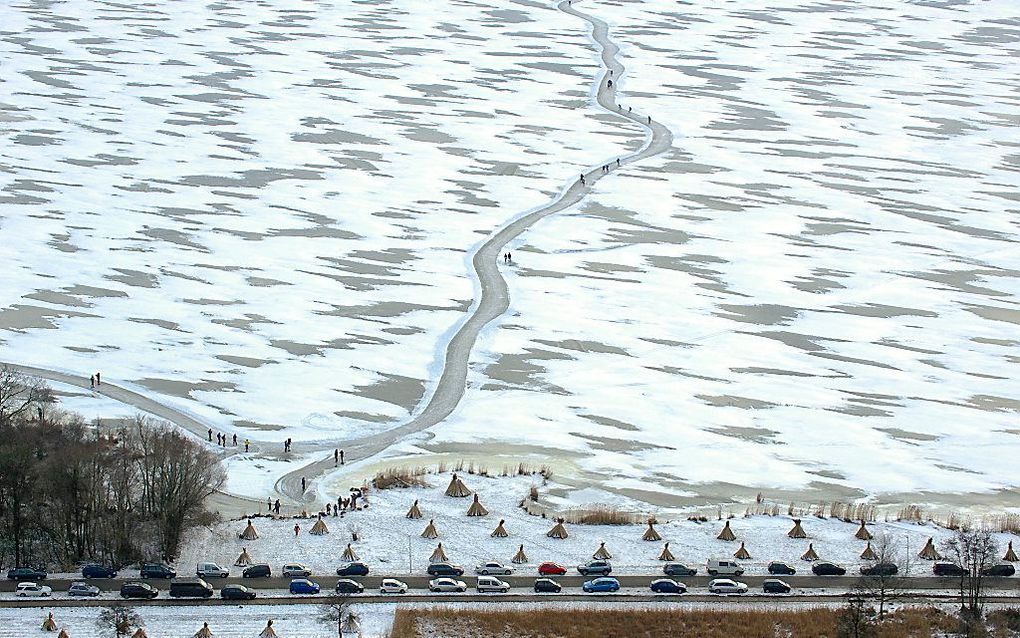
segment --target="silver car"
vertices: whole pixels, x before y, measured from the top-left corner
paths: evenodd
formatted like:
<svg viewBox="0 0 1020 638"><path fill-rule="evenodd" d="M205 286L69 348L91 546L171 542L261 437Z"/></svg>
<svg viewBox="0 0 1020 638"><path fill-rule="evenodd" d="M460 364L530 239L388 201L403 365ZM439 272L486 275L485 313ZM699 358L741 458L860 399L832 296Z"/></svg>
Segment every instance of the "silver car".
<svg viewBox="0 0 1020 638"><path fill-rule="evenodd" d="M429 581L429 590L432 592L465 592L467 587L465 582L450 578L441 577Z"/></svg>
<svg viewBox="0 0 1020 638"><path fill-rule="evenodd" d="M748 587L745 583L739 582L729 579L712 579L709 584L709 589L710 593L719 594L742 594L748 592Z"/></svg>
<svg viewBox="0 0 1020 638"><path fill-rule="evenodd" d="M95 597L100 594L100 589L97 587L80 581L78 582L74 582L69 586L68 593L69 596L76 596Z"/></svg>
<svg viewBox="0 0 1020 638"><path fill-rule="evenodd" d="M507 566L499 562L494 561L490 561L478 565L475 569L476 574L483 575L511 575L514 571L512 567Z"/></svg>
<svg viewBox="0 0 1020 638"><path fill-rule="evenodd" d="M285 564L282 569L282 576L289 578L306 578L311 576L312 572L308 567L302 564L295 563L293 564Z"/></svg>

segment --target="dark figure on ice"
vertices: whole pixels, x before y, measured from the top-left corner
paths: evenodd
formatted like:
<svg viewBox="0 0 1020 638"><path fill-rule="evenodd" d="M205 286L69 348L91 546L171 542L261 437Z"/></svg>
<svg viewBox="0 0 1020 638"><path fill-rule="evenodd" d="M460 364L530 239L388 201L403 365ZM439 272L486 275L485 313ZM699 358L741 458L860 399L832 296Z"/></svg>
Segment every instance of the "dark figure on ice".
<svg viewBox="0 0 1020 638"><path fill-rule="evenodd" d="M344 452L341 448L340 453L340 464L344 464L345 463L344 456Z"/></svg>
<svg viewBox="0 0 1020 638"><path fill-rule="evenodd" d="M221 445L221 434L219 433L218 432L216 436L217 438L217 444L218 446Z"/></svg>
<svg viewBox="0 0 1020 638"><path fill-rule="evenodd" d="M306 490L306 481L305 477L302 477L301 480L302 492L305 492Z"/></svg>
<svg viewBox="0 0 1020 638"><path fill-rule="evenodd" d="M295 536L298 536L300 529L300 528L299 524L295 524L294 529Z"/></svg>
<svg viewBox="0 0 1020 638"><path fill-rule="evenodd" d="M279 515L281 506L279 499L276 499L274 505L275 514Z"/></svg>
<svg viewBox="0 0 1020 638"><path fill-rule="evenodd" d="M236 447L237 445L237 436L235 432L232 437L232 445Z"/></svg>
<svg viewBox="0 0 1020 638"><path fill-rule="evenodd" d="M249 439L246 438L244 442L245 450L246 454L249 450L249 447L250 443Z"/></svg>
<svg viewBox="0 0 1020 638"><path fill-rule="evenodd" d="M585 178L583 172L580 176L580 183L583 185L585 185Z"/></svg>
<svg viewBox="0 0 1020 638"><path fill-rule="evenodd" d="M96 384L95 375L92 375L90 378L90 386L93 390L94 389Z"/></svg>
<svg viewBox="0 0 1020 638"><path fill-rule="evenodd" d="M621 163L620 159L618 158L616 161L617 167L620 167Z"/></svg>
<svg viewBox="0 0 1020 638"><path fill-rule="evenodd" d="M612 80L608 80L607 82L607 86L608 88L612 88L613 85Z"/></svg>
<svg viewBox="0 0 1020 638"><path fill-rule="evenodd" d="M335 449L334 452L334 464L336 467L339 463L339 449Z"/></svg>
<svg viewBox="0 0 1020 638"><path fill-rule="evenodd" d="M208 431L208 441L211 442L212 442L212 433L213 433L211 428L209 428Z"/></svg>
<svg viewBox="0 0 1020 638"><path fill-rule="evenodd" d="M97 371L95 376L96 380L96 384L97 386L101 385L101 383L100 372Z"/></svg>

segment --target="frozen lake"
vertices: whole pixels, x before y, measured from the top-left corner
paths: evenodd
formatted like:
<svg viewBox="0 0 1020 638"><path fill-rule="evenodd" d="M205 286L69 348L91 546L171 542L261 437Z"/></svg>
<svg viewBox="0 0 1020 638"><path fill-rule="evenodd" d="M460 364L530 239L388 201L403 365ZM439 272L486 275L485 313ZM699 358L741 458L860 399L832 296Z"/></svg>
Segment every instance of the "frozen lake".
<svg viewBox="0 0 1020 638"><path fill-rule="evenodd" d="M540 223L511 246L510 312L484 331L472 354L467 391L453 417L387 452L389 457L553 460L564 483L657 504L684 505L769 494L807 500L864 497L1000 508L1017 502L1012 459L1020 449L1020 277L1020 158L1016 133L1020 120L1020 9L1010 0L923 2L707 2L589 0L578 5L608 22L628 74L617 80L623 107L650 114L674 132L673 150L601 180L585 202ZM382 431L405 422L431 390L446 342L473 302L470 252L502 223L548 200L583 169L636 149L643 134L592 106L588 97L599 64L585 24L547 2L425 2L207 3L155 1L144 6L77 0L62 3L12 2L0 8L0 260L0 360L104 377L197 415L219 430L264 441L327 441ZM250 481L257 497L273 480Z"/></svg>

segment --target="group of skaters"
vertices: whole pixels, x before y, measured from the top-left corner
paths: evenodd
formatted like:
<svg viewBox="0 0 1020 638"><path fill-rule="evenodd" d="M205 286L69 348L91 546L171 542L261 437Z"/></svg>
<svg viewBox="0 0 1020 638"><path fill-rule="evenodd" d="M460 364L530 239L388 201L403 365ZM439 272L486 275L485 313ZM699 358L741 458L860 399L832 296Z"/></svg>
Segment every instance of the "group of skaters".
<svg viewBox="0 0 1020 638"><path fill-rule="evenodd" d="M216 433L216 442L217 446L226 448L229 439L232 446L237 447L238 445L238 438L236 433L229 437L226 434ZM243 442L245 452L248 452L250 448L250 440L246 437ZM210 427L207 431L208 442L212 442L213 438L213 431Z"/></svg>
<svg viewBox="0 0 1020 638"><path fill-rule="evenodd" d="M367 502L367 496L362 488L351 487L348 498L341 496L336 499L336 503L326 503L324 509L317 514L321 517L339 517L350 511L356 511L366 506ZM281 509L281 502L277 499L267 498L266 505L269 514L279 516ZM300 530L295 524L295 535ZM304 486L304 478L302 480Z"/></svg>

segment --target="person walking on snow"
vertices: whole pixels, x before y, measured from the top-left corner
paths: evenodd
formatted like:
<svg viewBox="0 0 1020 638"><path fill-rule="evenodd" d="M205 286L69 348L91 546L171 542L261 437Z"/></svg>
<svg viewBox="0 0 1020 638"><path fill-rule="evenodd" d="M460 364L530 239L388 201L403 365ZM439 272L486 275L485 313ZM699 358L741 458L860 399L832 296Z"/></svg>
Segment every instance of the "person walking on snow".
<svg viewBox="0 0 1020 638"><path fill-rule="evenodd" d="M295 524L294 527L295 538L296 537L299 535L300 528L299 524Z"/></svg>
<svg viewBox="0 0 1020 638"><path fill-rule="evenodd" d="M275 514L279 516L281 505L279 499L276 499L274 505Z"/></svg>
<svg viewBox="0 0 1020 638"><path fill-rule="evenodd" d="M245 450L246 454L249 450L249 447L250 443L249 439L246 438L244 442Z"/></svg>
<svg viewBox="0 0 1020 638"><path fill-rule="evenodd" d="M90 386L94 391L96 383L95 380L95 375L92 375L90 378Z"/></svg>
<svg viewBox="0 0 1020 638"><path fill-rule="evenodd" d="M97 386L101 385L101 383L100 372L97 371L95 376L96 378L96 384Z"/></svg>
<svg viewBox="0 0 1020 638"><path fill-rule="evenodd" d="M235 432L232 437L232 445L236 447L237 445L237 436Z"/></svg>
<svg viewBox="0 0 1020 638"><path fill-rule="evenodd" d="M306 490L306 481L305 477L302 477L301 480L302 492L304 493Z"/></svg>
<svg viewBox="0 0 1020 638"><path fill-rule="evenodd" d="M341 449L339 453L340 455L340 464L344 464L345 463L344 456L344 451ZM509 258L509 254L508 252L508 256Z"/></svg>
<svg viewBox="0 0 1020 638"><path fill-rule="evenodd" d="M211 442L212 442L212 434L213 432L211 428L209 428L207 433L208 435L208 441Z"/></svg>
<svg viewBox="0 0 1020 638"><path fill-rule="evenodd" d="M336 467L339 463L339 449L335 449L334 452L334 466Z"/></svg>

